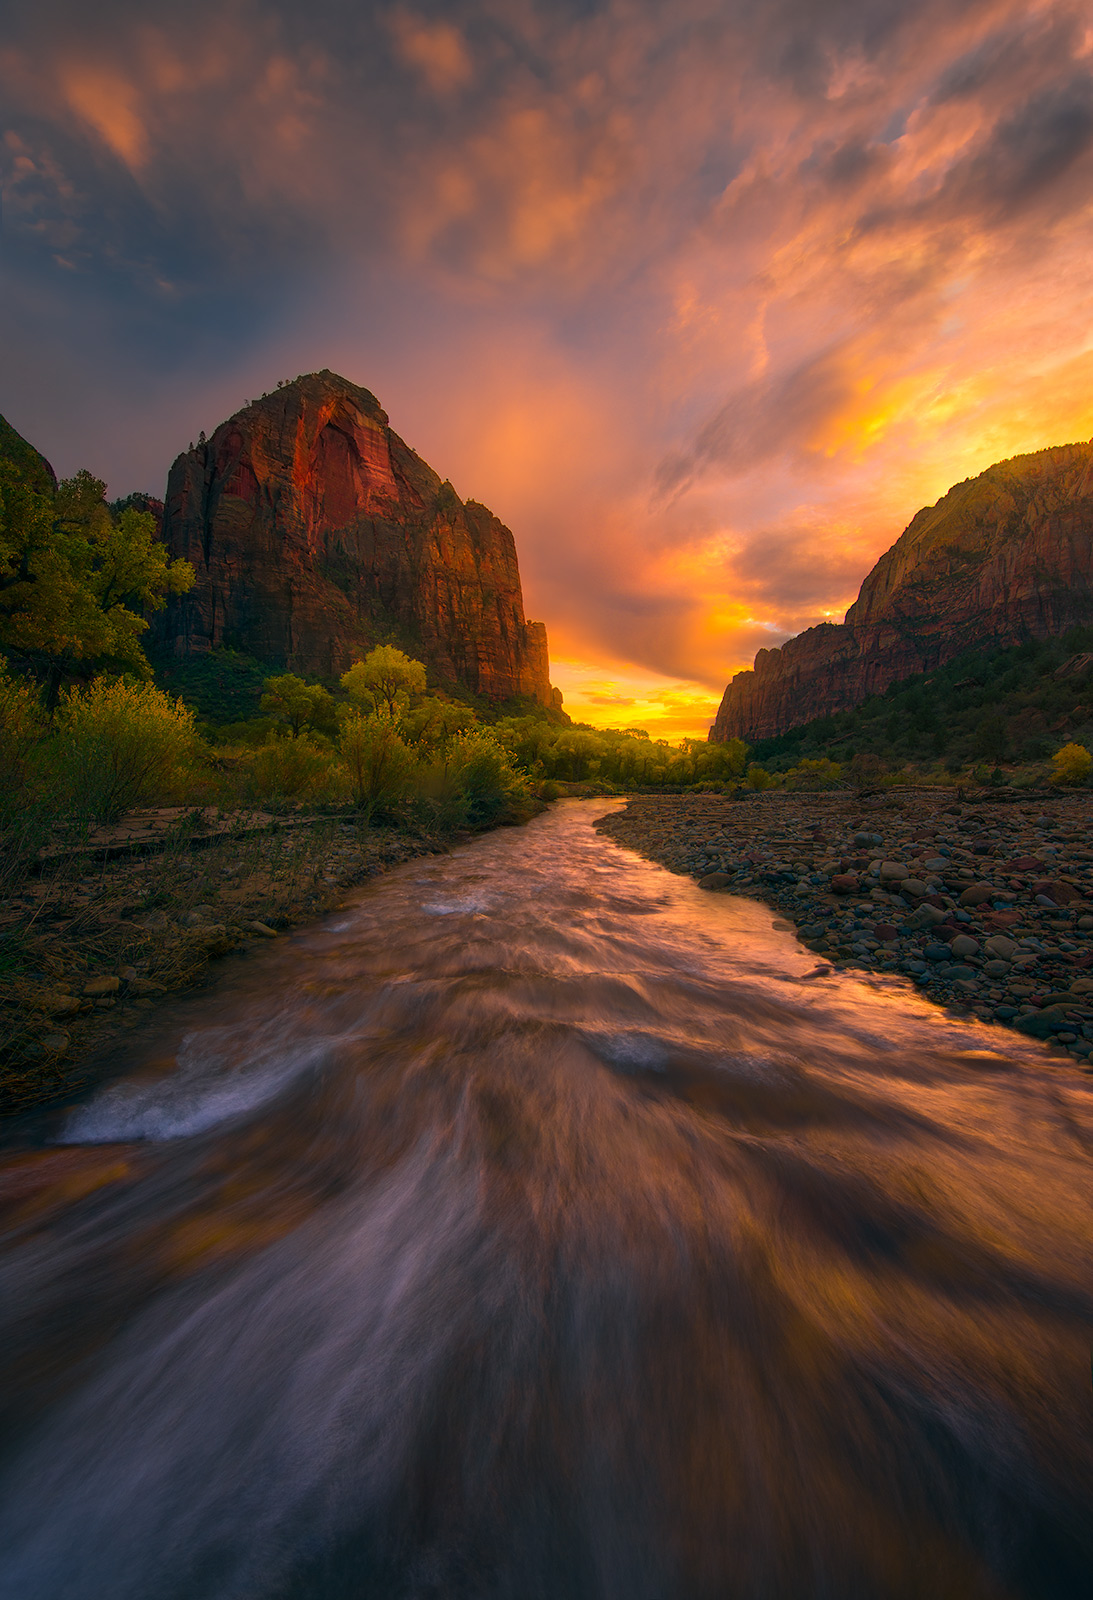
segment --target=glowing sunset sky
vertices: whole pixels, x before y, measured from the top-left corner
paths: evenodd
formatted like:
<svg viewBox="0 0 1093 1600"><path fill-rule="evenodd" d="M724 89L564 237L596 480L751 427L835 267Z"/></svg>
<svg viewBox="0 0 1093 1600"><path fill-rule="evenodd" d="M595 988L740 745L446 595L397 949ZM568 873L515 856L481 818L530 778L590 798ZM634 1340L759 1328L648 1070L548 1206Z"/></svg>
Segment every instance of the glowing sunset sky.
<svg viewBox="0 0 1093 1600"><path fill-rule="evenodd" d="M87 464L119 493L162 490L171 456L277 380L327 365L375 391L399 433L465 496L484 500L517 534L528 614L548 623L554 673L572 713L600 724L704 734L726 680L765 645L846 609L866 571L921 506L998 458L1093 435L1093 26L1087 4L993 0L632 0L369 5L358 0L7 2L0 31L0 135L3 193L0 410L65 473Z"/></svg>

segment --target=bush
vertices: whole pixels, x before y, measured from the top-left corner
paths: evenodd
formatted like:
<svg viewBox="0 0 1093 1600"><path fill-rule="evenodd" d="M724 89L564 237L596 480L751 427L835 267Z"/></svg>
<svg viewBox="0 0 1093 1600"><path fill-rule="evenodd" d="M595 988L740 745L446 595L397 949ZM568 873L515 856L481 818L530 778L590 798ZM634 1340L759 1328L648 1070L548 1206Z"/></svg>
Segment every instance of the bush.
<svg viewBox="0 0 1093 1600"><path fill-rule="evenodd" d="M150 684L98 678L86 688L63 693L55 714L51 761L53 774L77 813L105 825L117 821L124 812L138 805L173 798L183 782L197 745L192 711Z"/></svg>
<svg viewBox="0 0 1093 1600"><path fill-rule="evenodd" d="M818 790L832 788L838 786L842 780L843 772L841 765L826 758L804 758L786 774L786 787L795 790Z"/></svg>
<svg viewBox="0 0 1093 1600"><path fill-rule="evenodd" d="M44 721L40 700L36 690L26 682L11 677L0 663L0 808L6 809L24 792L30 780L32 756L42 734Z"/></svg>
<svg viewBox="0 0 1093 1600"><path fill-rule="evenodd" d="M1072 742L1064 746L1053 755L1050 782L1057 786L1071 786L1087 782L1093 769L1093 756L1084 746Z"/></svg>
<svg viewBox="0 0 1093 1600"><path fill-rule="evenodd" d="M753 763L748 766L745 776L745 781L749 789L759 792L778 787L778 779L772 775L760 765Z"/></svg>
<svg viewBox="0 0 1093 1600"><path fill-rule="evenodd" d="M413 755L389 717L373 713L369 715L351 715L342 725L339 750L355 803L370 817L378 810L389 809L408 795L415 764Z"/></svg>
<svg viewBox="0 0 1093 1600"><path fill-rule="evenodd" d="M242 787L246 798L252 802L275 806L290 801L308 800L313 801L338 799L344 791L344 785L339 782L341 776L330 751L315 744L305 734L299 737L274 739L256 750L244 769Z"/></svg>
<svg viewBox="0 0 1093 1600"><path fill-rule="evenodd" d="M451 742L449 751L459 791L462 797L467 822L474 827L487 825L505 816L515 818L528 813L530 797L525 780L515 772L503 747L486 731L475 731L460 736Z"/></svg>

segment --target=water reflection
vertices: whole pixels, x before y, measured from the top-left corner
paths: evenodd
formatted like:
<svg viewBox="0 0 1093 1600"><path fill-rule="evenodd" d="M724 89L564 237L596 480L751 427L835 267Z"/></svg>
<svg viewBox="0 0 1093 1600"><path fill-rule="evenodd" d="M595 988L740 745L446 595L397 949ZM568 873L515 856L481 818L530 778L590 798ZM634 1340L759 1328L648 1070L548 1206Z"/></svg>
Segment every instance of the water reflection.
<svg viewBox="0 0 1093 1600"><path fill-rule="evenodd" d="M0 1515L0 1594L6 1600L397 1596L684 1600L727 1597L1079 1596L1093 1577L1093 1455L1089 1376L1093 1307L1093 1123L1088 1082L1007 1036L949 1021L896 981L827 975L760 906L707 895L593 835L604 802L577 803L428 865L402 868L321 928L261 951L244 976L179 1011L134 1049L126 1074L50 1128L51 1147L17 1152L0 1167L4 1476Z"/></svg>

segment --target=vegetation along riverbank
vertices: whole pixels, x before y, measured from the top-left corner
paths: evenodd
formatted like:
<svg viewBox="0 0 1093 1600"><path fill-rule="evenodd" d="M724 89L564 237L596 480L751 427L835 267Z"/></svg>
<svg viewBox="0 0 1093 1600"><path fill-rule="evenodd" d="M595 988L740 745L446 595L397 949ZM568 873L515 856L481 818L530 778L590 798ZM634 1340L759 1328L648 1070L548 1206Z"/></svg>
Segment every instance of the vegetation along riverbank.
<svg viewBox="0 0 1093 1600"><path fill-rule="evenodd" d="M793 921L804 944L835 966L905 976L927 996L958 1014L1013 1028L1067 1053L1093 1072L1093 854L1089 834L1091 798L1087 792L1050 793L1007 804L988 789L983 799L962 800L943 790L893 790L869 799L838 791L814 794L764 793L742 802L708 794L640 796L596 825L607 836L711 890L759 898Z"/></svg>

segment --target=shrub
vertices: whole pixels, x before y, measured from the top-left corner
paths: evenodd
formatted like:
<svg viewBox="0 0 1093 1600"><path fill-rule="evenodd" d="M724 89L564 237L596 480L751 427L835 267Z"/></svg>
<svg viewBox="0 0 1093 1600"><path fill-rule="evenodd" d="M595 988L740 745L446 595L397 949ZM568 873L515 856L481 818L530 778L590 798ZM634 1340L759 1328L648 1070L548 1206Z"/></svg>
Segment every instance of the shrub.
<svg viewBox="0 0 1093 1600"><path fill-rule="evenodd" d="M748 766L745 776L745 782L751 790L758 792L778 787L778 779L772 775L760 765L753 763Z"/></svg>
<svg viewBox="0 0 1093 1600"><path fill-rule="evenodd" d="M179 700L173 700L151 684L98 678L85 688L63 693L54 718L54 737L51 751L53 774L72 802L77 813L104 824L117 821L124 812L140 804L172 798L180 788L197 745L192 712Z"/></svg>
<svg viewBox="0 0 1093 1600"><path fill-rule="evenodd" d="M351 715L342 724L339 750L355 803L370 817L378 810L389 809L407 796L415 764L413 755L390 718L373 713L369 715Z"/></svg>
<svg viewBox="0 0 1093 1600"><path fill-rule="evenodd" d="M274 739L256 750L244 769L242 786L245 796L253 803L276 805L295 800L325 800L338 798L343 790L339 782L340 774L330 751L317 745L304 734L299 737Z"/></svg>
<svg viewBox="0 0 1093 1600"><path fill-rule="evenodd" d="M786 774L786 787L790 789L819 790L836 787L842 780L843 772L842 766L826 758L822 757L817 759L807 758L803 759Z"/></svg>
<svg viewBox="0 0 1093 1600"><path fill-rule="evenodd" d="M1064 746L1053 755L1050 782L1057 786L1070 786L1087 782L1093 769L1093 756L1087 748L1073 741Z"/></svg>
<svg viewBox="0 0 1093 1600"><path fill-rule="evenodd" d="M484 730L464 734L452 741L449 750L459 791L462 796L467 821L473 826L483 826L507 816L514 817L527 814L530 797L525 780L512 769L506 752L496 739Z"/></svg>
<svg viewBox="0 0 1093 1600"><path fill-rule="evenodd" d="M0 807L7 807L24 791L29 781L33 753L42 735L44 719L38 693L26 682L9 676L4 666L0 663Z"/></svg>

